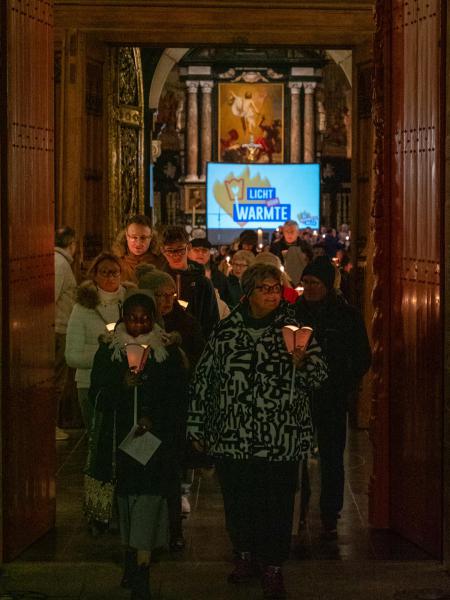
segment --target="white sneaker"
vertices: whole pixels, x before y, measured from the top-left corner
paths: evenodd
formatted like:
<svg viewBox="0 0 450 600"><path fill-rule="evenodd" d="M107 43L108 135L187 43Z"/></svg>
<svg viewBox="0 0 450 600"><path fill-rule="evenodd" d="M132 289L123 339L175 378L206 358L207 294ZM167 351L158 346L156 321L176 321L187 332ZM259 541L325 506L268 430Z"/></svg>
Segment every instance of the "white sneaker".
<svg viewBox="0 0 450 600"><path fill-rule="evenodd" d="M186 495L182 495L181 498L181 510L182 514L190 514L191 510L191 507L187 496Z"/></svg>
<svg viewBox="0 0 450 600"><path fill-rule="evenodd" d="M68 439L69 439L70 436L64 431L58 427L56 425L55 432L55 440L58 441L64 441Z"/></svg>

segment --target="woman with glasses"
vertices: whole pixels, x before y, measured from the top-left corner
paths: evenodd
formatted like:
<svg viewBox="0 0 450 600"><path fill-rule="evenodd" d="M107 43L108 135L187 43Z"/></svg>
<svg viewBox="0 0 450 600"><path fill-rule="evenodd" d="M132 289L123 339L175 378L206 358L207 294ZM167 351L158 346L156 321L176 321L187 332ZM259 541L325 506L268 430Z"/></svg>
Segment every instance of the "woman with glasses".
<svg viewBox="0 0 450 600"><path fill-rule="evenodd" d="M251 252L247 250L239 250L232 255L231 262L230 261L231 271L228 276L230 304L229 302L230 309L238 305L243 294L241 283L241 279L247 269L255 260L255 255Z"/></svg>
<svg viewBox="0 0 450 600"><path fill-rule="evenodd" d="M134 215L128 219L124 230L120 232L113 246L113 251L120 259L122 271L122 281L127 281L136 282L135 269L140 264L153 264L159 268L165 263L164 258L159 250L157 242L152 233L151 221L146 215Z"/></svg>
<svg viewBox="0 0 450 600"><path fill-rule="evenodd" d="M128 288L136 286L130 283L121 283L121 263L117 256L108 252L103 252L94 259L88 274L89 279L79 286L77 293L77 302L73 309L68 323L65 355L68 366L76 369L75 377L77 385L78 397L84 423L89 435L89 453L95 452L94 441L95 433L92 429L93 419L93 408L88 399L88 394L94 357L99 346L99 336L107 332L106 325L117 322L121 316L122 305ZM94 514L90 514L92 533L96 533L106 525ZM91 503L86 499L86 506Z"/></svg>
<svg viewBox="0 0 450 600"><path fill-rule="evenodd" d="M198 449L202 448L214 459L224 501L226 525L235 556L235 567L227 579L232 584L239 584L260 575L265 599L286 598L281 568L289 554L291 538L294 500L299 470L299 462L310 450L312 427L309 409L309 398L312 389L320 385L326 377L326 367L319 348L313 339L306 351L298 351L292 356L287 352L282 333L282 326L296 323L294 307L282 301L282 279L280 270L273 265L255 264L247 268L241 279L244 298L232 313L217 326L209 339L195 372L188 416L188 437Z"/></svg>
<svg viewBox="0 0 450 600"><path fill-rule="evenodd" d="M361 378L369 369L371 361L371 350L363 318L357 308L348 304L342 294L335 289L336 267L326 256L319 256L304 269L302 277L303 294L298 300L296 306L296 317L306 325L312 327L325 355L329 370L329 376L325 385L315 392L312 404L314 425L317 431L317 438L320 457L321 484L320 507L322 526L322 538L329 540L337 539L338 534L338 523L344 500L345 479L344 460L347 426L347 413L349 402L357 389Z"/></svg>
<svg viewBox="0 0 450 600"><path fill-rule="evenodd" d="M186 355L189 363L189 370L192 372L205 346L205 341L199 321L178 304L175 282L169 273L158 270L152 265L142 264L136 270L139 288L151 291L155 297L158 316L163 319L164 328L167 333L177 332L182 337L180 346ZM185 545L182 529L182 513L191 512L188 498L190 487L189 478L184 468L183 481L187 483L181 483L182 471L182 456L180 460L179 471L179 479L172 488L168 498L170 529L170 549L175 550L182 550ZM185 414L182 423L185 432L186 416ZM180 491L183 487L183 497Z"/></svg>
<svg viewBox="0 0 450 600"><path fill-rule="evenodd" d="M181 347L188 359L190 369L193 370L205 346L205 341L199 321L180 305L177 298L175 281L169 273L159 270L153 265L143 264L137 268L136 273L138 288L152 291L156 300L157 310L164 323L164 328L167 333L178 332L181 337Z"/></svg>

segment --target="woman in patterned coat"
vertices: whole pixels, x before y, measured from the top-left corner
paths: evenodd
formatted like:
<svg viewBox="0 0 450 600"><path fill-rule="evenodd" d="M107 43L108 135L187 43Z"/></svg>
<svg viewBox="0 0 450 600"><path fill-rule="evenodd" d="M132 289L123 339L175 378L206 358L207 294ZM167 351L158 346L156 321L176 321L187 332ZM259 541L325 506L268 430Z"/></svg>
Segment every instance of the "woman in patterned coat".
<svg viewBox="0 0 450 600"><path fill-rule="evenodd" d="M272 599L285 597L281 566L289 555L294 499L300 461L310 450L312 428L309 407L309 396L312 389L319 386L326 377L326 367L317 343L313 339L307 350L290 356L284 344L281 328L288 324L297 324L292 308L282 301L282 272L273 265L255 264L247 269L241 280L245 298L230 315L216 326L197 366L193 382L188 424L188 435L196 447L205 449L214 458L223 496L227 529L235 552L235 568L228 578L231 583L239 583L261 573L264 596Z"/></svg>

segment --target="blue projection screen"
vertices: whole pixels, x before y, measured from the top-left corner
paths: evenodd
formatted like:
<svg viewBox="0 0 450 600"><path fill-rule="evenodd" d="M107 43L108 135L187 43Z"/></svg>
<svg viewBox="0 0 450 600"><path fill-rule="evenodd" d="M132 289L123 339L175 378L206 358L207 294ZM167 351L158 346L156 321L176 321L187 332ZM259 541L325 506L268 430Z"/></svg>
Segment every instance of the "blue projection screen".
<svg viewBox="0 0 450 600"><path fill-rule="evenodd" d="M271 232L287 220L296 220L301 228L309 227L319 229L320 185L320 169L318 164L249 164L207 163L207 220L208 238L212 244L229 244L245 229L260 229Z"/></svg>

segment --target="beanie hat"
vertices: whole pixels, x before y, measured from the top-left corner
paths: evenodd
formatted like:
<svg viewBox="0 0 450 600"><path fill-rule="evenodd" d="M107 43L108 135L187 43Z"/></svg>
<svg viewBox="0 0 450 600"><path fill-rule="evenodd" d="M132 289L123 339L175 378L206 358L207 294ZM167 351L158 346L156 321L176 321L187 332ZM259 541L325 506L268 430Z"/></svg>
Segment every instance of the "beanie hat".
<svg viewBox="0 0 450 600"><path fill-rule="evenodd" d="M333 289L336 271L334 266L326 256L319 256L305 267L302 274L302 278L308 275L315 277L323 282L328 291Z"/></svg>
<svg viewBox="0 0 450 600"><path fill-rule="evenodd" d="M175 283L171 275L163 271L159 270L152 264L145 263L137 266L135 271L138 283L138 288L142 290L150 290L154 291L164 285L169 285L175 288Z"/></svg>

